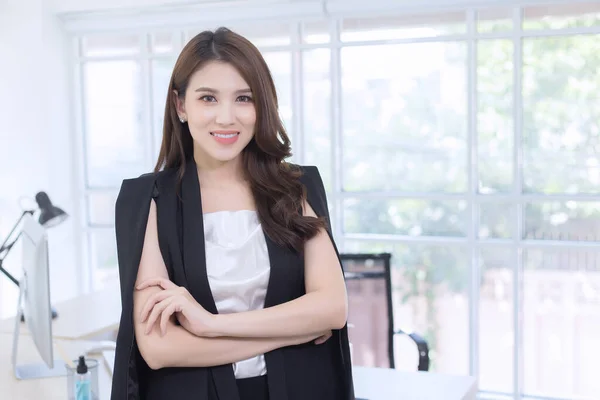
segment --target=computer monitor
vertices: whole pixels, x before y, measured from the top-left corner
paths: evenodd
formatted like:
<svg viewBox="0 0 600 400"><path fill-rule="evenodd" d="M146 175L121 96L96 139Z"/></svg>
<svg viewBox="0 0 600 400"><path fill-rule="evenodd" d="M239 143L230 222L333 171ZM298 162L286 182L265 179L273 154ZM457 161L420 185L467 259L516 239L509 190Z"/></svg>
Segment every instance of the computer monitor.
<svg viewBox="0 0 600 400"><path fill-rule="evenodd" d="M54 359L53 353L52 330L52 315L50 299L49 267L48 244L46 230L30 215L26 215L23 222L21 235L23 272L19 285L20 290L14 336L12 361L15 375L17 379L30 379L66 375L67 371L64 362ZM43 363L33 364L17 365L17 354L21 316L23 316L38 353L42 359Z"/></svg>

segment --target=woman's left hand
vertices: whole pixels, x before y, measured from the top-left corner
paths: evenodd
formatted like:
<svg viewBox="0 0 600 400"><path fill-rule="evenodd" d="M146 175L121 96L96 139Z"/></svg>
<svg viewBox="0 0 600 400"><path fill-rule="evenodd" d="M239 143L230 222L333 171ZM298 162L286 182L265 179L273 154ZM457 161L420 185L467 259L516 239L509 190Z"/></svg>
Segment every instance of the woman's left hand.
<svg viewBox="0 0 600 400"><path fill-rule="evenodd" d="M212 329L216 316L204 309L193 297L186 288L178 286L168 279L162 278L153 278L145 281L138 285L136 289L141 290L148 287L155 286L161 287L163 290L150 296L143 308L141 314L141 321L143 322L147 320L145 333L147 334L151 331L154 324L159 320L161 336L165 334L168 320L174 314L182 326L187 330L197 336L209 337L214 333Z"/></svg>

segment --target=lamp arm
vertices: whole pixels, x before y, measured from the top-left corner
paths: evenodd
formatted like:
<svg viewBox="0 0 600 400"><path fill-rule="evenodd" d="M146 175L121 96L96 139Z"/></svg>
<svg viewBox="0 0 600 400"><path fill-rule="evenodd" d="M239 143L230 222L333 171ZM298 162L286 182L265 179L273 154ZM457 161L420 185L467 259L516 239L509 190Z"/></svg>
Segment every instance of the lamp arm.
<svg viewBox="0 0 600 400"><path fill-rule="evenodd" d="M3 264L1 259L0 262L0 271L6 275L10 280L18 286L20 286L19 281L6 270L3 268L2 264Z"/></svg>
<svg viewBox="0 0 600 400"><path fill-rule="evenodd" d="M18 238L10 244L8 246L7 244L10 238L17 228L19 224L24 217L24 216L28 214L33 215L34 211L30 210L24 210L19 218L9 233L0 247L0 255L4 252L8 252L10 249L14 244Z"/></svg>
<svg viewBox="0 0 600 400"><path fill-rule="evenodd" d="M10 280L18 286L19 286L18 280L7 271L3 267L3 262L6 257L11 249L19 238L20 234L11 243L7 244L10 238L16 230L24 216L28 214L33 215L34 211L30 210L24 210L19 218L9 233L0 247L0 272L4 273Z"/></svg>

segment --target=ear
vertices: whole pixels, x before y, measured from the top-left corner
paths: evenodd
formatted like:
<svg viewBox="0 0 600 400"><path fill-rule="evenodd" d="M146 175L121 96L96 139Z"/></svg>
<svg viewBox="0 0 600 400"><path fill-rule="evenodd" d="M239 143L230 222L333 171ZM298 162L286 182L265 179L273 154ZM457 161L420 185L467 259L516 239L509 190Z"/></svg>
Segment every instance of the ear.
<svg viewBox="0 0 600 400"><path fill-rule="evenodd" d="M185 106L184 101L180 98L178 93L177 90L173 90L173 96L175 104L176 110L179 116L184 118L185 119L186 119Z"/></svg>

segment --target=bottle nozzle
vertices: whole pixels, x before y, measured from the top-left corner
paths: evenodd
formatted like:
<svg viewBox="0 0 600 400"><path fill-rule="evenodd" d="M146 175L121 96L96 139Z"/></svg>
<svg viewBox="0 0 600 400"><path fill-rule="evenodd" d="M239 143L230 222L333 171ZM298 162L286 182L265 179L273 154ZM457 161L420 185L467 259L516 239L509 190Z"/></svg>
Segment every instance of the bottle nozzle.
<svg viewBox="0 0 600 400"><path fill-rule="evenodd" d="M85 357L83 356L84 355L80 356L78 360L77 371L78 374L85 374L88 372L88 368L85 361Z"/></svg>

